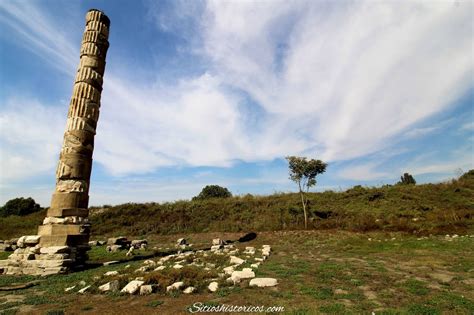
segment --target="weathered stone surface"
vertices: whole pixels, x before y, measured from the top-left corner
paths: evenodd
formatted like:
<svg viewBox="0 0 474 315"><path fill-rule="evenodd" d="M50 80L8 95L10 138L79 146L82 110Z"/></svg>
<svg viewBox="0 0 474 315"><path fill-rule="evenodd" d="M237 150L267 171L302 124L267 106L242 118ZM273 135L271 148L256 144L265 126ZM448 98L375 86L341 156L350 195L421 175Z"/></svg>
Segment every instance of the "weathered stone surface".
<svg viewBox="0 0 474 315"><path fill-rule="evenodd" d="M140 295L147 295L152 294L154 290L154 286L152 285L142 285L140 288Z"/></svg>
<svg viewBox="0 0 474 315"><path fill-rule="evenodd" d="M194 292L195 290L195 288L191 286L189 287L188 287L185 289L183 291L184 294L190 294Z"/></svg>
<svg viewBox="0 0 474 315"><path fill-rule="evenodd" d="M115 276L119 274L119 272L117 271L109 271L105 273L104 276Z"/></svg>
<svg viewBox="0 0 474 315"><path fill-rule="evenodd" d="M234 268L233 266L229 266L224 268L223 269L224 273L230 275L234 272Z"/></svg>
<svg viewBox="0 0 474 315"><path fill-rule="evenodd" d="M210 249L212 252L217 251L223 248L223 245L215 245L211 246L211 249Z"/></svg>
<svg viewBox="0 0 474 315"><path fill-rule="evenodd" d="M98 289L103 292L117 292L119 289L119 281L117 280L113 280L115 281L111 281L103 285L99 286L99 288Z"/></svg>
<svg viewBox="0 0 474 315"><path fill-rule="evenodd" d="M244 279L254 278L255 277L255 273L253 272L251 268L245 268L241 271L234 271L231 276L232 281L235 283L237 283Z"/></svg>
<svg viewBox="0 0 474 315"><path fill-rule="evenodd" d="M43 254L53 254L66 253L70 253L71 250L70 247L66 246L51 246L49 247L41 247L40 249L40 253Z"/></svg>
<svg viewBox="0 0 474 315"><path fill-rule="evenodd" d="M41 235L56 235L73 234L71 235L80 234L85 234L85 233L89 234L89 226L87 225L65 224L53 224L49 225L43 225L39 226L38 230L38 234Z"/></svg>
<svg viewBox="0 0 474 315"><path fill-rule="evenodd" d="M184 285L184 282L174 282L176 283L171 284L173 285L167 286L166 291L169 292L173 290L177 290L181 289Z"/></svg>
<svg viewBox="0 0 474 315"><path fill-rule="evenodd" d="M218 282L214 281L212 282L208 285L208 287L209 291L213 292L217 291L217 290L219 286L218 287Z"/></svg>
<svg viewBox="0 0 474 315"><path fill-rule="evenodd" d="M156 268L155 267L154 271L160 271L166 269L166 266L160 266Z"/></svg>
<svg viewBox="0 0 474 315"><path fill-rule="evenodd" d="M109 238L107 241L107 245L127 245L129 242L126 237L115 237L113 238Z"/></svg>
<svg viewBox="0 0 474 315"><path fill-rule="evenodd" d="M89 210L85 208L68 208L64 209L60 208L49 208L47 212L47 217L59 217L63 218L68 217L87 217L89 213Z"/></svg>
<svg viewBox="0 0 474 315"><path fill-rule="evenodd" d="M120 291L123 293L133 294L137 292L139 289L144 283L144 281L136 280L134 280L130 282Z"/></svg>
<svg viewBox="0 0 474 315"><path fill-rule="evenodd" d="M224 245L224 241L219 238L214 239L212 241L212 245Z"/></svg>
<svg viewBox="0 0 474 315"><path fill-rule="evenodd" d="M238 265L237 266L242 264L246 261L238 257L234 256L230 256L230 264L234 265Z"/></svg>
<svg viewBox="0 0 474 315"><path fill-rule="evenodd" d="M83 235L43 235L41 238L40 243L41 247L64 246L68 246L75 247L79 245L87 244L89 240L89 236L90 235L87 234Z"/></svg>
<svg viewBox="0 0 474 315"><path fill-rule="evenodd" d="M177 244L175 245L179 246L184 245L188 245L188 243L186 239L182 238L181 238L177 240Z"/></svg>
<svg viewBox="0 0 474 315"><path fill-rule="evenodd" d="M141 240L132 240L131 242L131 246L135 248L135 249L139 249L140 248L144 245L147 245L148 243L149 242L145 239Z"/></svg>
<svg viewBox="0 0 474 315"><path fill-rule="evenodd" d="M251 279L249 285L252 286L263 287L267 287L276 286L278 283L277 279L271 278L253 278L255 279Z"/></svg>

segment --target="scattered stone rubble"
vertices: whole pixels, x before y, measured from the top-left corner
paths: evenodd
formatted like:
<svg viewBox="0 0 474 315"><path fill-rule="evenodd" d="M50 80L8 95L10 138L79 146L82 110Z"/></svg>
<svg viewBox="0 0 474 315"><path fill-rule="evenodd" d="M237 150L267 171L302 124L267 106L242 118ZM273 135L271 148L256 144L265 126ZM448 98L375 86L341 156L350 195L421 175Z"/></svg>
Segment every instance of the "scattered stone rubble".
<svg viewBox="0 0 474 315"><path fill-rule="evenodd" d="M17 249L17 243L18 239L14 238L16 239L4 240L0 240L0 252L9 252L13 251Z"/></svg>
<svg viewBox="0 0 474 315"><path fill-rule="evenodd" d="M239 285L246 281L249 281L249 286L262 287L270 287L278 285L277 279L271 278L257 278L254 271L271 255L271 247L264 244L260 250L253 247L247 247L242 251L230 244L226 245L214 240L212 243L223 247L219 250L209 251L200 250L180 252L155 259L149 259L142 262L142 266L135 270L129 270L130 265L124 267L123 270L113 270L106 272L102 278L106 282L97 287L99 292L120 292L128 294L136 294L145 295L152 294L157 291L160 284L146 284L145 279L147 274L151 272L158 272L168 269L179 269L189 266L193 266L201 268L210 274L213 270L217 272L218 278L209 277L207 284L207 290L211 292L217 292L220 286ZM160 287L167 292L178 291L188 295L196 292L196 287L192 286L184 280L173 283L165 288ZM225 255L228 257L228 263L222 265L206 262L206 259L212 259L212 255L218 256ZM75 291L85 293L89 288L85 283L81 283L77 286L70 287L65 289L66 292ZM183 238L177 241L177 246L189 245ZM116 245L119 238L115 238L115 240L110 242L109 246ZM129 282L120 290L120 284L125 280ZM113 281L106 279L111 277L115 277ZM239 258L244 256L248 259ZM125 241L123 239L119 243Z"/></svg>

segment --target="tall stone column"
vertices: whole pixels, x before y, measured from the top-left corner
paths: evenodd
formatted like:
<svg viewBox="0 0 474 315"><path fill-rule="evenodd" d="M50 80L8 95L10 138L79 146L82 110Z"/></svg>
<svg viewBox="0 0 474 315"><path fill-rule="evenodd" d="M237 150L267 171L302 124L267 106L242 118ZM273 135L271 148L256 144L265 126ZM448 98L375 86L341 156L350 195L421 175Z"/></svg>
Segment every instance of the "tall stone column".
<svg viewBox="0 0 474 315"><path fill-rule="evenodd" d="M94 139L99 113L106 54L109 46L108 40L110 20L104 13L98 10L92 9L86 15L86 25L82 40L79 65L75 78L72 96L70 103L63 143L56 172L56 187L52 196L51 205L43 222L38 229L38 236L22 236L17 243L18 249L11 255L7 261L0 261L0 273L4 272L10 274L50 274L67 272L72 268L77 267L85 262L87 255L90 227L88 220L88 196L94 144Z"/></svg>
<svg viewBox="0 0 474 315"><path fill-rule="evenodd" d="M103 12L94 9L87 12L86 19L86 26L84 31L80 53L80 61L76 75L68 115L63 144L56 173L56 189L52 196L51 205L42 226L39 226L38 233L41 237L40 242L40 247L61 246L69 246L76 249L74 259L76 264L85 260L84 250L88 249L89 233L90 227L87 221L88 211L88 196L91 172L94 143L94 139L99 113L106 54L109 46L108 40L110 20Z"/></svg>

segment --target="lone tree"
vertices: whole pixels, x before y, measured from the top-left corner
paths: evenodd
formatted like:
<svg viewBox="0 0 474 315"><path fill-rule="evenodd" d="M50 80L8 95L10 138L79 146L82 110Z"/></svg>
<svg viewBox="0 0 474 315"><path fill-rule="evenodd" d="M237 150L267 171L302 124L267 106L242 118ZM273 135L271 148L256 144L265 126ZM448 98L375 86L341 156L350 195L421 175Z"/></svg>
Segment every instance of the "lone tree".
<svg viewBox="0 0 474 315"><path fill-rule="evenodd" d="M30 197L26 198L21 197L19 198L12 199L6 202L6 204L2 207L0 207L0 217L6 217L12 215L23 216L41 210L40 205L36 203L34 199Z"/></svg>
<svg viewBox="0 0 474 315"><path fill-rule="evenodd" d="M293 181L298 185L300 195L303 208L305 223L305 229L307 229L307 206L308 200L306 195L311 187L316 185L316 176L325 172L327 165L328 164L321 161L313 159L309 160L305 157L288 156L286 159L289 164L289 178Z"/></svg>
<svg viewBox="0 0 474 315"><path fill-rule="evenodd" d="M416 182L412 175L408 173L404 173L403 176L400 177L400 182L398 182L398 184L405 185L416 184Z"/></svg>
<svg viewBox="0 0 474 315"><path fill-rule="evenodd" d="M192 198L192 200L202 200L212 198L225 198L232 197L232 195L230 191L226 188L218 185L206 185L202 190L199 195Z"/></svg>

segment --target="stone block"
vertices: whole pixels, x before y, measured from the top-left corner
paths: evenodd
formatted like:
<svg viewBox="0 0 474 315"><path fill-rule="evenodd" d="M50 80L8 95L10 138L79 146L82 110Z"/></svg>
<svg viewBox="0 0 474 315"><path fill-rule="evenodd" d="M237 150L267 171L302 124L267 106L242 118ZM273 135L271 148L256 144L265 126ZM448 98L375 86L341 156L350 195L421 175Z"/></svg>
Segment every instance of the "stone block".
<svg viewBox="0 0 474 315"><path fill-rule="evenodd" d="M49 208L47 212L47 216L50 217L87 217L90 211L86 208Z"/></svg>
<svg viewBox="0 0 474 315"><path fill-rule="evenodd" d="M100 286L99 287L98 289L103 292L117 292L119 289L119 281L117 280L113 280L115 281L112 281Z"/></svg>
<svg viewBox="0 0 474 315"><path fill-rule="evenodd" d="M58 260L37 260L36 263L37 267L45 269L48 268L50 268L65 267L71 265L74 261L71 259L60 259Z"/></svg>
<svg viewBox="0 0 474 315"><path fill-rule="evenodd" d="M144 281L134 280L130 282L120 291L123 293L133 294L137 292L139 289L144 283Z"/></svg>
<svg viewBox="0 0 474 315"><path fill-rule="evenodd" d="M76 208L83 209L87 208L88 204L88 196L87 192L55 192L52 196L51 205L50 209L72 209ZM82 216L75 214L64 215L64 212L61 216ZM51 215L48 210L48 216L59 216L57 215Z"/></svg>
<svg viewBox="0 0 474 315"><path fill-rule="evenodd" d="M41 247L40 249L40 253L43 254L60 254L69 253L71 252L71 248L67 246L51 246L47 247Z"/></svg>
<svg viewBox="0 0 474 315"><path fill-rule="evenodd" d="M43 235L40 242L41 247L64 246L74 246L87 244L89 240L89 235Z"/></svg>
<svg viewBox="0 0 474 315"><path fill-rule="evenodd" d="M38 234L41 235L69 235L88 234L90 226L88 225L63 224L57 224L53 225L40 225L38 229Z"/></svg>

